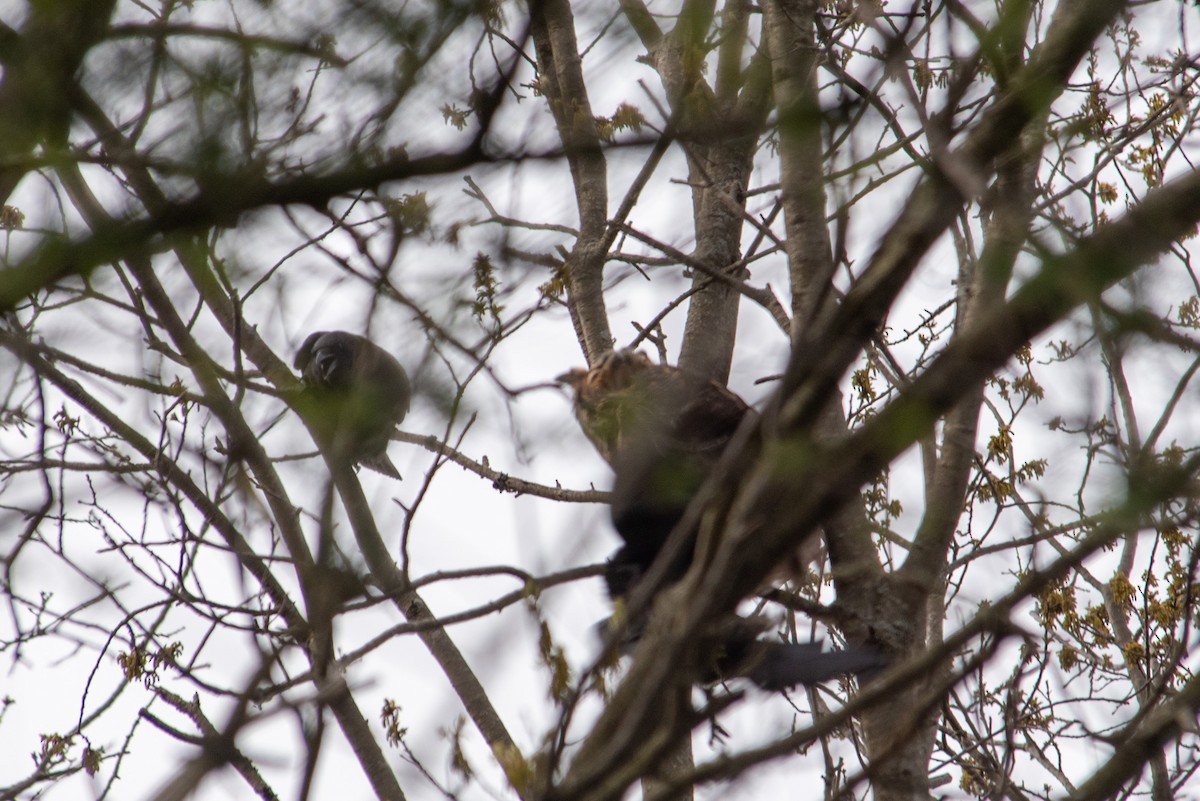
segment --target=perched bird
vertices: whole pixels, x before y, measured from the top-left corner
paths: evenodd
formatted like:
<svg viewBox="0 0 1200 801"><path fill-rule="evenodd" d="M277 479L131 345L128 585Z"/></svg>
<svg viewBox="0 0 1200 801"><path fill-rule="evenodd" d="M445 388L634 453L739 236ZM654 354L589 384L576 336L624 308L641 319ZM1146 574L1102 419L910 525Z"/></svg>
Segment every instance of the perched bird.
<svg viewBox="0 0 1200 801"><path fill-rule="evenodd" d="M407 414L411 399L411 386L405 370L393 356L364 337L342 331L323 331L310 334L298 350L294 362L306 385L301 401L312 411L312 418L320 427L319 433L335 451L351 461L398 480L402 477L386 454L391 433Z"/></svg>
<svg viewBox="0 0 1200 801"><path fill-rule="evenodd" d="M670 366L654 364L645 354L630 349L606 352L590 370L574 369L556 379L574 389L576 416L585 434L615 471L611 512L614 525L625 543L610 562L606 577L613 598L628 596L632 585L649 567L745 416L755 414L741 398L716 382ZM669 573L674 580L682 576L691 562L690 552Z"/></svg>
<svg viewBox="0 0 1200 801"><path fill-rule="evenodd" d="M574 391L575 413L583 431L615 472L611 510L613 524L624 543L606 564L605 578L610 597L616 602L631 595L662 550L669 537L744 419L756 414L746 402L718 382L674 367L655 364L644 354L630 350L606 352L590 370L574 369L556 378ZM726 623L703 673L712 678L746 676L768 690L823 681L840 675L864 672L881 667L881 657L872 649L859 648L823 653L820 643L794 644L758 640L762 627L755 621L737 617ZM667 570L667 583L680 580L692 562L693 550L687 547ZM809 542L795 560L802 566L808 563L813 546ZM642 623L632 620L629 629L635 638Z"/></svg>

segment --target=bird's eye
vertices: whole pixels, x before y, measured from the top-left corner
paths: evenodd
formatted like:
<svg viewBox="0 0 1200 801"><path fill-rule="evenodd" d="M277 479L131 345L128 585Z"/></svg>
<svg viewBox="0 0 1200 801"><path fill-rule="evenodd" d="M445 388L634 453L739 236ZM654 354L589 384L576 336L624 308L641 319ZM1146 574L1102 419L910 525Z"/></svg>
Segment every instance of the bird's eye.
<svg viewBox="0 0 1200 801"><path fill-rule="evenodd" d="M336 353L330 350L323 350L317 354L315 359L318 372L324 380L328 381L333 379L338 363L338 357Z"/></svg>

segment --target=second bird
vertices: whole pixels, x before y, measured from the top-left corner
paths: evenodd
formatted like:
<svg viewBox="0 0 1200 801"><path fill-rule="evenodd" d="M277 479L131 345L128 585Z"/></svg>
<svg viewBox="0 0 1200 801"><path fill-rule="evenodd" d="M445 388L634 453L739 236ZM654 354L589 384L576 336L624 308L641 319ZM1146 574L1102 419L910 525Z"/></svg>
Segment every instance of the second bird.
<svg viewBox="0 0 1200 801"><path fill-rule="evenodd" d="M653 364L646 355L628 349L605 353L590 370L575 369L557 378L574 390L575 412L584 432L615 471L611 508L613 525L624 543L606 564L605 580L613 602L628 598L640 584L744 419L755 414L747 403L719 383L674 367ZM761 622L733 615L715 625L721 633L700 666L701 682L744 676L765 689L780 689L798 684L813 684L841 676L874 672L886 663L881 654L871 648L854 646L825 653L820 642L792 643L760 640ZM664 578L669 584L682 579L694 557L689 547L669 567ZM809 547L801 547L794 561L801 569L808 560ZM630 635L635 638L645 621L632 621Z"/></svg>
<svg viewBox="0 0 1200 801"><path fill-rule="evenodd" d="M310 419L320 427L318 434L341 457L398 480L402 477L386 454L391 434L408 412L412 394L408 374L392 355L364 337L344 331L319 331L309 335L298 350L294 362L306 385L302 398L310 413Z"/></svg>

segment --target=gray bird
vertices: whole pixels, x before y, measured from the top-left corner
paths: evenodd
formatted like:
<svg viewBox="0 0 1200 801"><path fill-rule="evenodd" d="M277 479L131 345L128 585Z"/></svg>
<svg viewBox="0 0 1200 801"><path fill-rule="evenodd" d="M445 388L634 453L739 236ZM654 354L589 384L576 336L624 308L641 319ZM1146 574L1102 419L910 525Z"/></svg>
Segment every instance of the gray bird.
<svg viewBox="0 0 1200 801"><path fill-rule="evenodd" d="M322 331L310 334L298 350L294 362L306 385L301 401L311 414L310 419L318 425L318 437L343 458L398 480L402 478L386 453L391 434L408 412L412 395L409 379L404 369L392 355L364 337L343 331Z"/></svg>

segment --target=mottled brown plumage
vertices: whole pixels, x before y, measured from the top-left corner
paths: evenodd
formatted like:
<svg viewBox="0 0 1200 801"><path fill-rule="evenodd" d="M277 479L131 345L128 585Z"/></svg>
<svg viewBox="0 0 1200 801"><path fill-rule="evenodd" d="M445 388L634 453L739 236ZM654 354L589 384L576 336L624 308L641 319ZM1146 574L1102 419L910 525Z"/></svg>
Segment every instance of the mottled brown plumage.
<svg viewBox="0 0 1200 801"><path fill-rule="evenodd" d="M615 472L611 510L614 526L625 544L609 559L604 576L613 601L629 597L662 550L666 541L743 421L755 413L742 399L717 382L674 367L654 364L642 353L626 350L605 353L590 370L574 369L557 379L574 390L575 412L581 428ZM757 640L758 624L736 617L700 674L711 677L746 676L765 688L774 689L798 683L814 683L845 674L878 668L881 663L877 652L867 649L822 653L820 643L798 644L768 643ZM668 567L667 582L679 580L693 561L693 550L687 549Z"/></svg>
<svg viewBox="0 0 1200 801"><path fill-rule="evenodd" d="M715 381L666 365L655 364L643 353L631 350L619 350L605 353L590 370L574 369L557 378L574 390L576 415L582 429L605 460L613 465L630 452L647 448L662 453L677 451L694 455L710 463L718 457L750 408L742 399Z"/></svg>
<svg viewBox="0 0 1200 801"><path fill-rule="evenodd" d="M576 415L583 430L615 472L611 510L613 523L625 544L609 562L606 578L613 599L627 596L660 552L670 534L743 419L753 411L743 400L718 383L671 366L654 364L646 355L629 349L605 353L589 371L574 370L558 378L574 389ZM680 578L693 559L689 550L671 567L669 578Z"/></svg>

